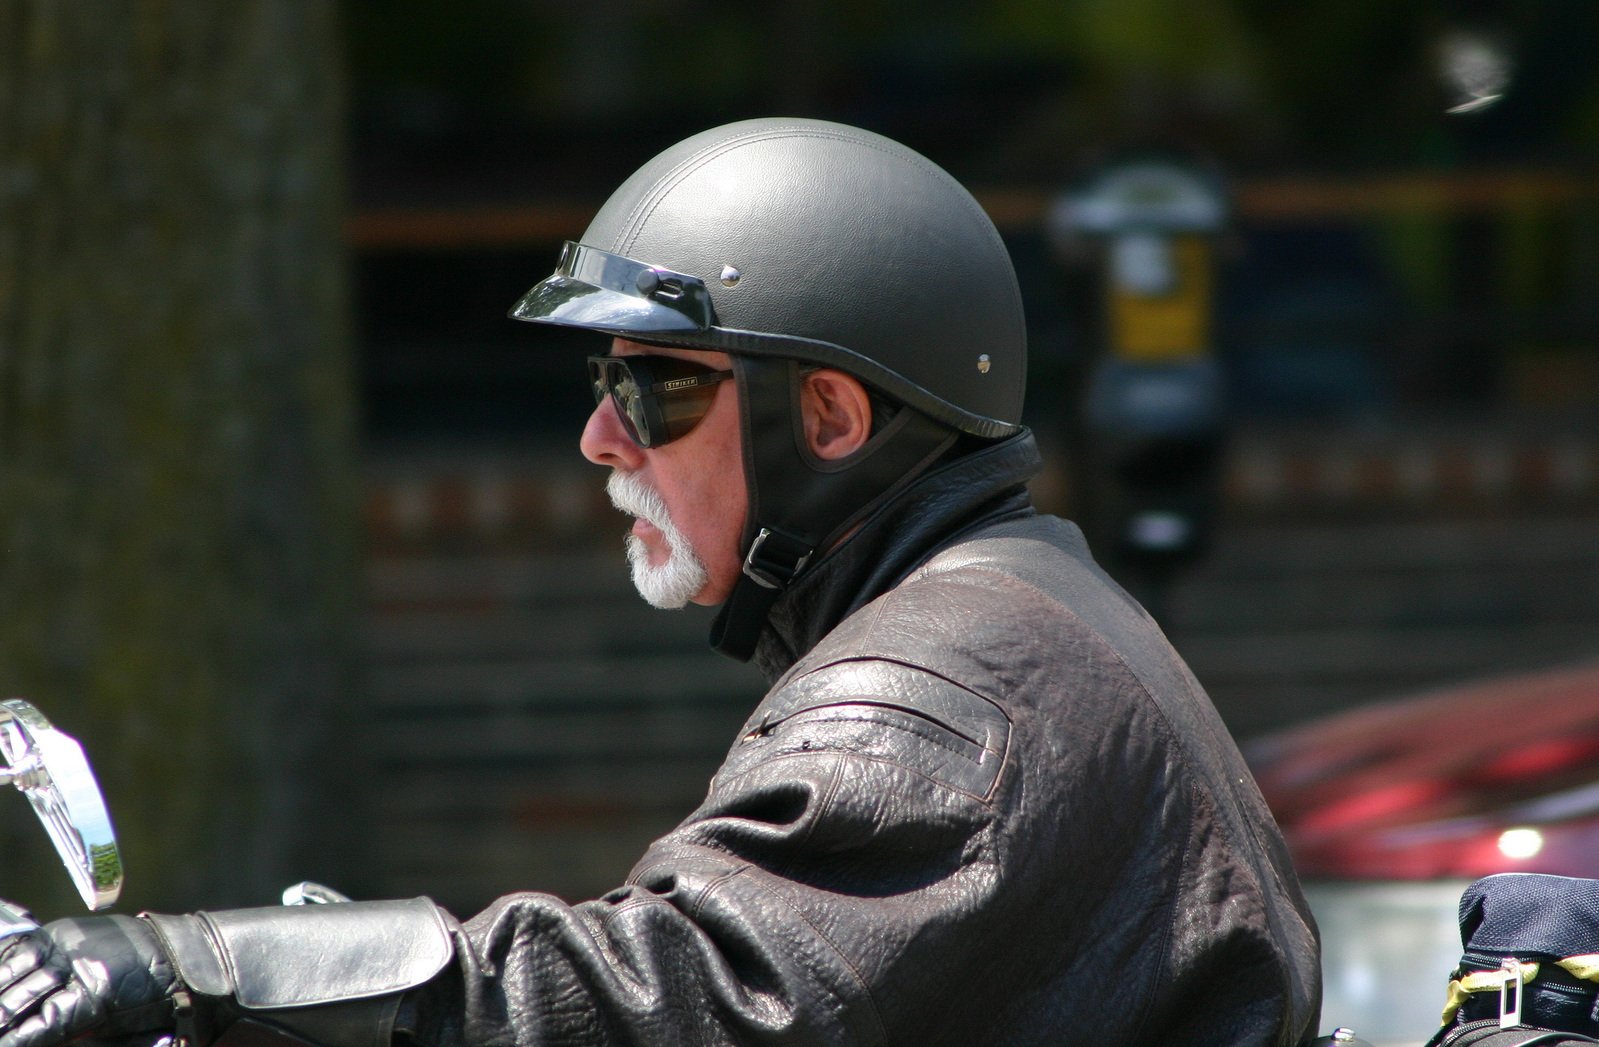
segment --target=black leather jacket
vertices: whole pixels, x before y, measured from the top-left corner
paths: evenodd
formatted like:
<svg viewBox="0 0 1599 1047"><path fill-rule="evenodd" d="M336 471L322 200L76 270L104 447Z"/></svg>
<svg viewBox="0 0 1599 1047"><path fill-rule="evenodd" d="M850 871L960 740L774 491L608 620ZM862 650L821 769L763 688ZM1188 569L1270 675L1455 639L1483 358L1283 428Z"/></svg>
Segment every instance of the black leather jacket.
<svg viewBox="0 0 1599 1047"><path fill-rule="evenodd" d="M779 603L756 658L775 682L733 744L701 807L649 849L621 889L574 907L537 893L507 896L464 925L457 971L417 1000L420 1040L482 1044L894 1044L1292 1044L1314 1031L1320 996L1317 936L1271 816L1211 703L1150 618L1094 565L1074 525L1034 513L1022 484L1037 468L1031 436L1022 435L932 472L802 578Z"/></svg>

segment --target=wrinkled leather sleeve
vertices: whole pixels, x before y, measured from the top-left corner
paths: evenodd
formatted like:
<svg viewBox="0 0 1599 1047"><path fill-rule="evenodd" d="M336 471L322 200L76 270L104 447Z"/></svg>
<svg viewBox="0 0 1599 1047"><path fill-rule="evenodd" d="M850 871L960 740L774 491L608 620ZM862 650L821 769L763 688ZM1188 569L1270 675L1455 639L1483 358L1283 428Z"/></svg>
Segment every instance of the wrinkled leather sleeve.
<svg viewBox="0 0 1599 1047"><path fill-rule="evenodd" d="M457 987L463 1027L434 1026L422 1038L516 1044L869 1044L903 1041L889 1032L900 1016L882 1014L873 988L886 980L919 978L949 934L978 933L984 899L996 886L995 860L981 840L993 814L989 801L1005 757L1009 725L997 706L954 684L909 666L875 660L829 665L774 693L754 717L714 780L706 803L679 828L649 848L624 887L599 900L570 907L537 893L505 897L466 925L476 966ZM437 995L427 1012L446 1015L456 1006Z"/></svg>

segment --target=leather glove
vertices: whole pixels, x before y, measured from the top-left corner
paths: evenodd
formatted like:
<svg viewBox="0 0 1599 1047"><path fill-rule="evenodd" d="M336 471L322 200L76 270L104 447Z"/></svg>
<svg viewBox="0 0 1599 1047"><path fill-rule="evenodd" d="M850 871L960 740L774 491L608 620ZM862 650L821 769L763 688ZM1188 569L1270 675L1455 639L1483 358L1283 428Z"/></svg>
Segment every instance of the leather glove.
<svg viewBox="0 0 1599 1047"><path fill-rule="evenodd" d="M50 1047L81 1036L104 1040L174 1032L190 1047L206 1047L238 1031L240 1042L263 1043L258 1034L333 1047L388 1047L405 997L445 971L454 955L454 920L427 899L420 899L230 910L183 915L105 916L66 919L0 939L0 1047Z"/></svg>
<svg viewBox="0 0 1599 1047"><path fill-rule="evenodd" d="M454 921L427 899L232 910L183 915L105 916L66 919L0 939L0 1047L50 1047L86 1035L102 1040L174 1032L191 1047L207 1047L234 1030L266 1030L276 1037L336 1047L388 1047L406 994L441 974L454 956Z"/></svg>
<svg viewBox="0 0 1599 1047"><path fill-rule="evenodd" d="M48 1047L86 1034L107 1037L171 1030L174 1026L173 993L179 986L174 969L158 939L146 920L114 915L63 919L32 931L0 939L0 1047Z"/></svg>

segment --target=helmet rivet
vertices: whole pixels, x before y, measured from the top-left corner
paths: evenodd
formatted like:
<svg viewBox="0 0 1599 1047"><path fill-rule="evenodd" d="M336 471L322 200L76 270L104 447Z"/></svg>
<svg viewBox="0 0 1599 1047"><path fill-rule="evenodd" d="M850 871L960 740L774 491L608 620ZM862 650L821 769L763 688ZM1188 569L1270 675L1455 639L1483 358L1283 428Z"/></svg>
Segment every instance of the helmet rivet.
<svg viewBox="0 0 1599 1047"><path fill-rule="evenodd" d="M657 273L652 270L647 270L637 275L636 286L641 294L650 295L658 289L661 281Z"/></svg>
<svg viewBox="0 0 1599 1047"><path fill-rule="evenodd" d="M991 361L988 354L981 354L978 359L977 368L980 374L988 374L991 368Z"/></svg>
<svg viewBox="0 0 1599 1047"><path fill-rule="evenodd" d="M731 265L725 265L722 270L720 275L720 279L723 284L728 287L734 287L740 280L742 275L740 271Z"/></svg>

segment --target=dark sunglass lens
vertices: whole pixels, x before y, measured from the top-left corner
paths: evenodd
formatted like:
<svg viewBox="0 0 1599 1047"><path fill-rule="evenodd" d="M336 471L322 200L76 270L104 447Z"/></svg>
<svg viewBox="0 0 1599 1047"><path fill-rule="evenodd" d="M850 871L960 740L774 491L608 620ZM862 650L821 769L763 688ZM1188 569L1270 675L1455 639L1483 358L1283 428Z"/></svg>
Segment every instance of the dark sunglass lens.
<svg viewBox="0 0 1599 1047"><path fill-rule="evenodd" d="M648 418L642 398L637 396L631 396L625 402L624 420L631 434L641 447L650 448L653 444Z"/></svg>
<svg viewBox="0 0 1599 1047"><path fill-rule="evenodd" d="M626 362L618 357L588 357L589 376L597 404L610 399L619 419L630 438L641 446L650 447L647 426L643 421L643 409L638 384Z"/></svg>
<svg viewBox="0 0 1599 1047"><path fill-rule="evenodd" d="M729 371L719 372L699 364L662 356L597 357L589 357L590 378L598 402L608 397L614 402L618 417L627 433L642 448L654 448L670 442L692 430L708 411L715 397L717 383L732 375Z"/></svg>
<svg viewBox="0 0 1599 1047"><path fill-rule="evenodd" d="M640 392L640 384L628 363L619 359L611 360L610 394L616 403L619 415L630 435L640 446L651 447L651 435L644 399Z"/></svg>

